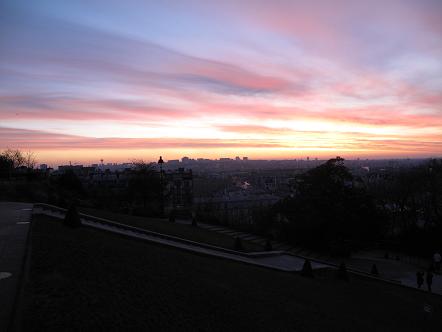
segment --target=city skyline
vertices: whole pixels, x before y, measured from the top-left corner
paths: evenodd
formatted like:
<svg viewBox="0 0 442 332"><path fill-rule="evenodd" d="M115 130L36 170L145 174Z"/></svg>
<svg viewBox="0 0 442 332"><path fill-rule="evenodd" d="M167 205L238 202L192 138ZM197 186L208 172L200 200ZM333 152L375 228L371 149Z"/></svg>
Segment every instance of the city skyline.
<svg viewBox="0 0 442 332"><path fill-rule="evenodd" d="M192 158L185 156L176 159L168 158L161 156L166 170L174 170L180 168L190 169L198 171L201 167L210 170L216 165L215 169L222 164L231 167L255 167L267 169L272 168L278 169L279 167L284 166L284 168L313 167L326 162L331 159L324 159L313 156L307 156L299 158L285 159L254 159L247 156L223 156L211 159L200 157ZM45 169L49 168L56 169L61 166L64 167L93 167L101 169L105 169L109 167L117 169L121 169L134 167L138 164L143 163L158 165L158 159L145 159L139 158L137 159L127 160L119 162L103 159L88 161L84 163L73 160L61 160L58 162L49 162L42 160L36 160L35 168L41 168ZM408 167L410 165L419 165L432 160L437 160L437 158L360 158L343 158L348 165L357 165L357 168L363 168L372 164L381 165L404 165ZM334 158L342 158L340 155Z"/></svg>
<svg viewBox="0 0 442 332"><path fill-rule="evenodd" d="M178 160L183 156L207 158L246 156L255 159L331 158L340 155L346 158L414 158L440 156L442 149L442 3L435 1L333 1L247 1L235 2L185 1L157 2L80 1L65 3L44 0L34 3L23 1L3 1L0 7L3 14L0 23L0 149L15 148L33 151L41 162L55 164L71 160L77 163L94 163L102 158L114 162L124 162L133 159L157 160L159 155Z"/></svg>

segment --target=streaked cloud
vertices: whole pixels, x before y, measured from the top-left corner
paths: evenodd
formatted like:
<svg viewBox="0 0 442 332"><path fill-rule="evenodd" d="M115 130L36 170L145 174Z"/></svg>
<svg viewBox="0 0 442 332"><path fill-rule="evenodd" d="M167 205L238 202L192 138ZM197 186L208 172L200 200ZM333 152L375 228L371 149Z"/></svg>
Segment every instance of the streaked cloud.
<svg viewBox="0 0 442 332"><path fill-rule="evenodd" d="M390 155L408 157L441 154L442 110L442 6L438 1L422 0L388 1L274 1L172 1L166 5L155 2L137 2L123 6L117 1L96 1L65 3L46 0L36 3L9 0L2 3L0 26L0 148L15 146L32 149L51 160L62 150L75 149L87 157L95 149L121 160L125 149L149 155L163 148L174 158L187 149L195 156L217 156L240 152L262 158L270 157L293 158L305 155L332 156L336 154L373 157Z"/></svg>

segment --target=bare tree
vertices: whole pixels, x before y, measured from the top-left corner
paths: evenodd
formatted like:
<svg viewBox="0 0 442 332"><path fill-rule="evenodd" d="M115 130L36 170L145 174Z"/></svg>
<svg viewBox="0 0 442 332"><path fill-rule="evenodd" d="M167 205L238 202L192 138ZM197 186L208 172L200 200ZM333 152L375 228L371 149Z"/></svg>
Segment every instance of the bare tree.
<svg viewBox="0 0 442 332"><path fill-rule="evenodd" d="M6 158L12 162L13 168L16 168L24 165L25 161L25 157L21 151L17 149L9 149L9 148L3 152L2 155Z"/></svg>
<svg viewBox="0 0 442 332"><path fill-rule="evenodd" d="M35 154L31 151L27 151L24 155L24 164L27 168L32 169L35 167L37 162L36 161Z"/></svg>

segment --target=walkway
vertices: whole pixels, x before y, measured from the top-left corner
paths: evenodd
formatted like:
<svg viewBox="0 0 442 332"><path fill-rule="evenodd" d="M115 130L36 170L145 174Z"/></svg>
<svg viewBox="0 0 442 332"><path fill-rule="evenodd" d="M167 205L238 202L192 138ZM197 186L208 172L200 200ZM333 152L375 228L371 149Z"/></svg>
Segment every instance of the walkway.
<svg viewBox="0 0 442 332"><path fill-rule="evenodd" d="M382 280L401 284L408 287L415 288L414 276L419 267L396 260L386 260L382 257L376 257L369 253L368 257L351 257L347 259L337 258L303 249L293 247L282 242L272 241L273 252L253 253L249 254L194 242L187 240L134 228L126 225L122 225L111 221L82 214L82 222L86 225L97 228L171 246L201 254L224 258L269 268L285 271L298 271L302 268L305 258L312 259L312 268L330 267L334 268L344 261L352 272L369 276L372 264L376 263ZM263 237L216 225L211 225L203 223L197 223L199 227L264 245L267 240ZM64 218L64 212L47 210L35 207L33 212L42 213L59 218ZM442 279L441 275L435 275L433 282L433 292L442 295ZM178 223L187 224L191 222L182 220L177 220ZM105 222L100 224L100 220Z"/></svg>
<svg viewBox="0 0 442 332"><path fill-rule="evenodd" d="M156 233L134 227L125 226L112 221L83 214L80 214L82 223L84 225L132 237L162 244L197 253L236 261L263 267L289 272L302 270L305 259L281 251L254 253L245 253L191 241L163 234ZM42 209L36 206L34 209L34 214L43 214L61 219L64 219L64 212L52 210ZM312 269L325 268L330 266L315 262L312 262ZM106 223L101 222L106 220Z"/></svg>
<svg viewBox="0 0 442 332"><path fill-rule="evenodd" d="M12 317L14 305L22 273L23 264L26 250L26 243L32 209L32 204L18 203L0 202L0 331L8 331Z"/></svg>
<svg viewBox="0 0 442 332"><path fill-rule="evenodd" d="M398 281L403 285L416 288L416 271L425 271L425 267L429 264L425 260L419 259L411 259L407 256L402 258L400 254L390 253L390 259L385 259L383 251L378 250L362 251L348 258L337 258L323 253L319 253L298 247L294 247L282 242L276 241L272 241L273 250L281 250L298 256L337 265L344 261L348 267L363 272L370 273L373 264L376 264L381 278ZM202 223L198 223L199 227L234 237L238 237L251 242L263 245L267 242L266 238L248 233L235 230L227 227ZM442 275L434 274L432 289L434 293L442 294ZM422 290L428 289L423 286ZM395 259L397 255L399 259Z"/></svg>

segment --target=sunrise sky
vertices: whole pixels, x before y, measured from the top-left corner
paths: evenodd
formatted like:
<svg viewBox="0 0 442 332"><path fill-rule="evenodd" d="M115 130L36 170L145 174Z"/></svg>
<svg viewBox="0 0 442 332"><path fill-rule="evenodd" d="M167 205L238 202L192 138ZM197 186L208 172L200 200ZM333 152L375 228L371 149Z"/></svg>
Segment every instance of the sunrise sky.
<svg viewBox="0 0 442 332"><path fill-rule="evenodd" d="M442 0L300 1L229 1L129 1L113 0L57 1L2 0L0 4L0 150L9 147L35 151L40 162L57 163L71 161L75 163L118 162L138 158L155 161L160 154L168 160L184 156L212 158L242 156L259 159L315 157L324 158L342 155L347 158L420 157L442 156Z"/></svg>

